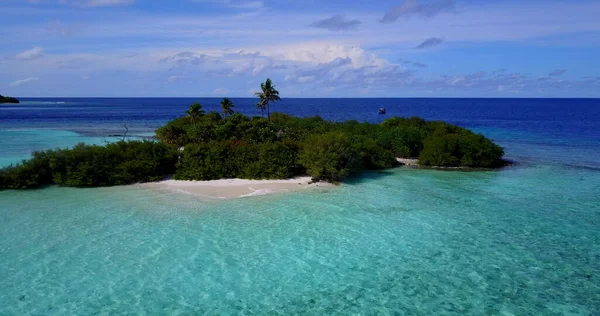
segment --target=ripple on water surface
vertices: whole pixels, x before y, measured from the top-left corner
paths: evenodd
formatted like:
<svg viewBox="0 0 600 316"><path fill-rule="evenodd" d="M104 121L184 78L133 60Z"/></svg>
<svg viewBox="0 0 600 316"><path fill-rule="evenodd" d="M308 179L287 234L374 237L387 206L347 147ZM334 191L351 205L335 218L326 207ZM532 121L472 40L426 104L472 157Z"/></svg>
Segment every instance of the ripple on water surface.
<svg viewBox="0 0 600 316"><path fill-rule="evenodd" d="M85 190L54 188L29 192L0 192L0 314L91 314L95 313L202 314L293 314L338 315L361 314L440 315L599 315L600 307L599 178L579 169L513 168L498 172L448 172L402 169L382 174L371 174L335 189L217 202L202 202L189 195L146 191L134 187Z"/></svg>

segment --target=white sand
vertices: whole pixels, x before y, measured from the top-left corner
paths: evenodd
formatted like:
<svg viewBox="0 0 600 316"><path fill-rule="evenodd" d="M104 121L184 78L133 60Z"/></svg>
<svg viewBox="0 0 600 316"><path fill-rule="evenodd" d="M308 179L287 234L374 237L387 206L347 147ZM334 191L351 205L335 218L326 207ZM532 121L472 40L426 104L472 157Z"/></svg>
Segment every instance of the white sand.
<svg viewBox="0 0 600 316"><path fill-rule="evenodd" d="M418 166L418 159L402 158L396 158L396 159L398 162L403 164L407 166Z"/></svg>
<svg viewBox="0 0 600 316"><path fill-rule="evenodd" d="M296 191L314 187L332 187L332 184L320 182L318 183L311 183L311 177L298 177L298 178L282 180L257 180L235 179L225 179L206 181L192 181L166 180L158 182L139 184L142 188L164 190L192 194L211 199L228 199L263 195L276 193Z"/></svg>

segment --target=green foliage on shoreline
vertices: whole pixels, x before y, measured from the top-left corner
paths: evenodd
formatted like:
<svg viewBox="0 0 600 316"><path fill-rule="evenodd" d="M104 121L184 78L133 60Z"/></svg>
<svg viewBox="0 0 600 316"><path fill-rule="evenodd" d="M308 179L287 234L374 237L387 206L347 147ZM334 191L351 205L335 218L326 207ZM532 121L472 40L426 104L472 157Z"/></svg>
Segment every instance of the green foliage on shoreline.
<svg viewBox="0 0 600 316"><path fill-rule="evenodd" d="M24 189L53 184L76 187L111 186L158 180L172 173L177 180L209 180L225 178L264 179L282 179L307 174L318 180L337 182L361 171L390 168L397 165L396 157L417 158L422 166L485 168L502 167L503 149L485 137L460 127L437 121L429 122L419 118L391 118L380 124L360 123L356 121L337 122L327 121L317 117L299 118L280 113L271 113L271 119L247 116L237 113L224 118L216 112L204 113L197 104L188 110L188 115L174 120L155 131L159 141L123 141L102 146L78 145L71 149L50 150L33 153L32 158L17 165L0 170L0 189Z"/></svg>
<svg viewBox="0 0 600 316"><path fill-rule="evenodd" d="M166 144L184 148L175 175L175 179L190 180L206 180L224 178L272 179L307 174L317 179L336 182L362 170L386 169L397 165L395 157L418 158L421 166L491 168L502 166L503 149L488 139L463 128L438 121L428 122L420 118L391 118L380 124L360 123L356 121L337 122L327 121L317 117L299 118L280 113L272 113L270 120L260 117L248 117L238 113L223 119L214 112L198 117L193 123L189 117L176 119L157 130L157 138ZM257 154L270 146L280 146L279 150L273 150L268 154ZM279 151L285 158L280 159Z"/></svg>
<svg viewBox="0 0 600 316"><path fill-rule="evenodd" d="M154 181L172 174L176 180L211 180L225 178L266 179L282 179L308 174L316 180L338 182L359 171L391 168L398 164L396 158L417 158L422 166L451 167L490 168L503 166L503 149L485 137L460 127L437 121L428 122L419 117L403 118L393 117L380 124L361 123L355 120L343 122L326 121L319 117L299 118L280 113L270 113L270 105L280 100L279 92L268 78L256 95L259 99L257 106L264 116L250 118L233 110L234 106L230 99L224 98L221 103L222 115L214 111L205 114L200 103L193 103L185 112L186 116L175 119L155 131L158 142L122 141L104 146L92 146L80 144L71 149L62 149L34 152L32 158L17 165L0 170L0 189L28 189L53 184L75 187L109 186ZM265 108L268 115L264 119Z"/></svg>
<svg viewBox="0 0 600 316"><path fill-rule="evenodd" d="M19 103L21 102L17 99L13 97L4 96L0 95L0 103Z"/></svg>
<svg viewBox="0 0 600 316"><path fill-rule="evenodd" d="M0 189L29 189L54 184L73 187L92 187L121 185L160 180L167 174L172 174L177 160L176 150L159 142L145 141L121 141L102 146L79 144L71 149L62 149L33 152L32 158L21 163L0 170Z"/></svg>
<svg viewBox="0 0 600 316"><path fill-rule="evenodd" d="M181 180L212 180L224 178L267 179L284 179L293 177L303 171L297 160L298 149L296 144L291 142L271 142L255 144L251 144L244 141L238 141L232 140L194 144L190 144L186 146L177 165L177 170L174 175L174 179Z"/></svg>

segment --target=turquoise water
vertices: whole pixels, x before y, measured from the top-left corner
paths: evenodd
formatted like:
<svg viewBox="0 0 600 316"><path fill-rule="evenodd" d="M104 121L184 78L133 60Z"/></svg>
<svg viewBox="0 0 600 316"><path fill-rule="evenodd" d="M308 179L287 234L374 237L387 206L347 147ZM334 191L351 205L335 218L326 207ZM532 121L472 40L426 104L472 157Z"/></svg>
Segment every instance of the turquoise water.
<svg viewBox="0 0 600 316"><path fill-rule="evenodd" d="M0 129L0 167L20 162L21 160L29 158L32 151L39 150L59 148L72 147L81 142L89 144L103 145L107 142L115 141L115 137L89 137L72 131L64 130L13 129L3 130Z"/></svg>
<svg viewBox="0 0 600 316"><path fill-rule="evenodd" d="M538 108L526 120L521 110L509 120L489 122L486 117L477 120L470 109L460 112L444 102L426 109L442 118L464 116L463 125L477 129L506 147L507 157L518 162L516 166L497 171L442 171L402 168L367 174L334 188L224 201L204 201L192 195L147 190L136 186L92 189L49 188L35 191L0 191L0 315L252 315L600 315L600 121L597 107L568 114L577 117L573 124L562 124L560 106L549 120L533 121L531 117L552 116ZM103 113L99 104L97 111L70 125L40 114L37 125L46 129L16 128L24 118L2 121L0 128L0 166L25 158L30 150L73 145L80 141L102 143L108 135L93 131L95 126L113 134L122 124L109 117L90 123L96 113ZM493 108L494 115L507 116L516 109L508 106L506 111ZM137 112L124 106L105 115ZM74 104L63 115L76 115ZM159 118L143 117L145 123Z"/></svg>
<svg viewBox="0 0 600 316"><path fill-rule="evenodd" d="M142 314L290 314L339 315L360 314L455 315L597 315L600 311L600 236L598 232L600 213L600 178L582 170L561 173L549 167L513 168L498 172L450 172L398 169L383 174L373 173L335 189L221 202L202 202L193 196L149 191L133 187L78 190L57 188L26 192L1 192L0 265L3 269L0 285L0 315L36 314L85 315L97 313Z"/></svg>

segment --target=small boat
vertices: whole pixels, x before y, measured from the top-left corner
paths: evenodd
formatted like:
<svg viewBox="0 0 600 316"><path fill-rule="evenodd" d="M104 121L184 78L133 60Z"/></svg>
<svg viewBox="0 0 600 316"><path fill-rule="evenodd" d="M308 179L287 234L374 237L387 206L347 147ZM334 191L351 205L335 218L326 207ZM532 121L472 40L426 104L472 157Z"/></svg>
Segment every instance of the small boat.
<svg viewBox="0 0 600 316"><path fill-rule="evenodd" d="M386 114L386 109L384 108L379 108L378 113L381 114Z"/></svg>

